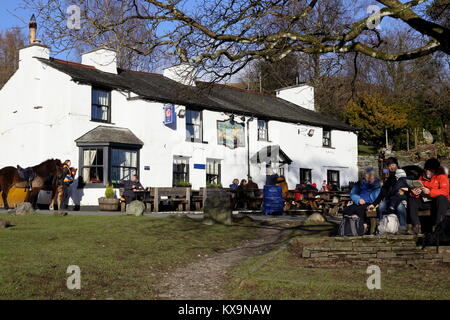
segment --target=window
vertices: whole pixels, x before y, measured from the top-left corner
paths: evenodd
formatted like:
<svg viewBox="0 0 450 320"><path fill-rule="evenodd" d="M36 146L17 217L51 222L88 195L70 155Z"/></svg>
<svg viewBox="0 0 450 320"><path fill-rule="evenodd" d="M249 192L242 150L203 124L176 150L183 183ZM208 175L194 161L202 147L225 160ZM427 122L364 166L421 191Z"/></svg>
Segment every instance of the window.
<svg viewBox="0 0 450 320"><path fill-rule="evenodd" d="M306 184L304 183L308 182L312 183L312 171L311 169L307 169L301 168L300 171L300 183L302 184Z"/></svg>
<svg viewBox="0 0 450 320"><path fill-rule="evenodd" d="M84 183L104 183L104 152L103 148L95 148L90 149L83 149L83 160L82 175Z"/></svg>
<svg viewBox="0 0 450 320"><path fill-rule="evenodd" d="M132 175L139 175L139 148L133 149L131 146L125 145L123 146L103 146L99 147L83 146L80 149L81 174L84 182L93 186L97 186L101 187L110 183L115 184L120 184L122 180L129 180Z"/></svg>
<svg viewBox="0 0 450 320"><path fill-rule="evenodd" d="M326 147L331 147L331 130L328 130L324 129L323 132L323 146Z"/></svg>
<svg viewBox="0 0 450 320"><path fill-rule="evenodd" d="M283 167L279 167L277 171L279 176L285 176L285 168Z"/></svg>
<svg viewBox="0 0 450 320"><path fill-rule="evenodd" d="M261 141L268 141L268 122L265 120L258 120L257 124L258 126L258 140Z"/></svg>
<svg viewBox="0 0 450 320"><path fill-rule="evenodd" d="M221 164L220 160L211 159L207 159L206 172L206 183L209 184L221 184Z"/></svg>
<svg viewBox="0 0 450 320"><path fill-rule="evenodd" d="M334 185L338 187L340 187L340 172L335 170L328 170L327 173L327 178L328 184L333 186Z"/></svg>
<svg viewBox="0 0 450 320"><path fill-rule="evenodd" d="M186 110L186 138L188 141L197 142L201 142L203 138L202 135L202 111Z"/></svg>
<svg viewBox="0 0 450 320"><path fill-rule="evenodd" d="M110 179L112 183L118 183L122 180L130 180L131 176L138 174L138 150L132 150L120 149L112 148L111 151L111 174Z"/></svg>
<svg viewBox="0 0 450 320"><path fill-rule="evenodd" d="M173 185L175 186L181 183L185 182L189 182L189 160L185 158L174 158L173 167Z"/></svg>
<svg viewBox="0 0 450 320"><path fill-rule="evenodd" d="M92 91L92 97L91 116L91 120L95 121L106 122L111 122L111 107L110 109L111 103L111 91L109 91L93 88Z"/></svg>

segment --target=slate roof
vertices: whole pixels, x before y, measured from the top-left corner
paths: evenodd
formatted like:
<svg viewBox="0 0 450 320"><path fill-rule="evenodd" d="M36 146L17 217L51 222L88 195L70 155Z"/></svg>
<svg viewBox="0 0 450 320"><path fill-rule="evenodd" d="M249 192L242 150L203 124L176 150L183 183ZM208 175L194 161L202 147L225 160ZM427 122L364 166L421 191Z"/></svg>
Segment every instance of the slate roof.
<svg viewBox="0 0 450 320"><path fill-rule="evenodd" d="M96 143L113 143L133 145L139 145L141 146L145 144L131 131L127 128L123 128L106 126L99 126L88 132L79 138L74 141L78 144L82 144L85 143L89 144Z"/></svg>
<svg viewBox="0 0 450 320"><path fill-rule="evenodd" d="M90 66L54 59L37 58L43 63L71 76L74 81L89 84L115 89L119 89L133 92L143 99L167 103L171 103L190 107L257 117L268 120L273 120L317 126L347 131L355 131L355 128L324 115L298 106L294 104L274 96L223 85L197 82L195 86L187 86L158 74L118 69L118 75L100 71Z"/></svg>

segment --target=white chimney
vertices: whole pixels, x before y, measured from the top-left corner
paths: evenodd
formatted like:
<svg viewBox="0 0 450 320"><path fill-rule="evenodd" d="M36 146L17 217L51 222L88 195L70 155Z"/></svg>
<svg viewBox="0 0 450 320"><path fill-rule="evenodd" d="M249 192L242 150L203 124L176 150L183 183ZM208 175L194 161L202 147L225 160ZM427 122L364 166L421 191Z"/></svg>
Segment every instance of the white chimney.
<svg viewBox="0 0 450 320"><path fill-rule="evenodd" d="M49 59L50 57L50 48L47 46L40 44L35 43L27 46L19 50L19 68L21 68L27 63L35 61L34 58L40 58Z"/></svg>
<svg viewBox="0 0 450 320"><path fill-rule="evenodd" d="M104 47L98 48L88 52L82 54L82 64L92 66L101 71L106 72L117 74L117 54L114 50Z"/></svg>
<svg viewBox="0 0 450 320"><path fill-rule="evenodd" d="M36 60L33 58L39 58L50 59L50 48L47 46L41 44L42 41L36 40L37 29L37 25L34 13L30 19L29 26L29 45L26 46L19 50L19 68L23 68L27 64L33 64Z"/></svg>
<svg viewBox="0 0 450 320"><path fill-rule="evenodd" d="M191 65L186 63L182 63L182 64L170 67L164 69L163 75L166 77L183 84L186 85L195 85L195 68Z"/></svg>
<svg viewBox="0 0 450 320"><path fill-rule="evenodd" d="M314 87L307 85L297 85L295 86L289 87L276 90L276 95L277 97L285 100L309 110L315 111L314 96Z"/></svg>

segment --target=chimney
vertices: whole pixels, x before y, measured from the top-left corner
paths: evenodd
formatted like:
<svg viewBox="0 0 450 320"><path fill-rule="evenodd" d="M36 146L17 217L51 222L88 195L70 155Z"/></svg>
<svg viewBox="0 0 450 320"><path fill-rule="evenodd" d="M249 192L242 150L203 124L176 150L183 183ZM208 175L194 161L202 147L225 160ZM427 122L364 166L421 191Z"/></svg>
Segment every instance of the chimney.
<svg viewBox="0 0 450 320"><path fill-rule="evenodd" d="M117 55L116 51L106 47L101 47L82 54L82 64L92 66L101 71L110 73L117 74Z"/></svg>
<svg viewBox="0 0 450 320"><path fill-rule="evenodd" d="M41 41L36 39L37 31L37 24L36 19L34 13L30 19L29 26L29 43L32 44L37 44L41 43Z"/></svg>
<svg viewBox="0 0 450 320"><path fill-rule="evenodd" d="M23 68L30 64L34 64L36 60L33 58L40 58L49 59L50 55L50 47L43 45L40 40L36 40L37 29L37 25L35 15L33 14L30 20L29 25L29 44L19 50L19 68Z"/></svg>
<svg viewBox="0 0 450 320"><path fill-rule="evenodd" d="M195 69L192 65L185 63L183 63L178 65L170 67L164 69L163 75L168 78L178 82L185 85L195 85Z"/></svg>
<svg viewBox="0 0 450 320"><path fill-rule="evenodd" d="M277 97L290 102L306 109L310 110L315 111L314 91L314 87L305 84L302 84L289 87L276 90L276 95Z"/></svg>

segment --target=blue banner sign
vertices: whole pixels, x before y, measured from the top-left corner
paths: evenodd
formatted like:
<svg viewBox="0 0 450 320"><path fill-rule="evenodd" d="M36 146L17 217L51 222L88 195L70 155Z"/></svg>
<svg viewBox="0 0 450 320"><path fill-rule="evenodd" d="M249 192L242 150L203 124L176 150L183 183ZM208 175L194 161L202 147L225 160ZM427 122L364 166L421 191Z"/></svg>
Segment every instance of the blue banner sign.
<svg viewBox="0 0 450 320"><path fill-rule="evenodd" d="M173 124L175 121L176 120L175 107L173 104L166 104L164 107L164 124Z"/></svg>
<svg viewBox="0 0 450 320"><path fill-rule="evenodd" d="M204 164L194 164L194 169L202 169L202 170L206 169L206 165Z"/></svg>

